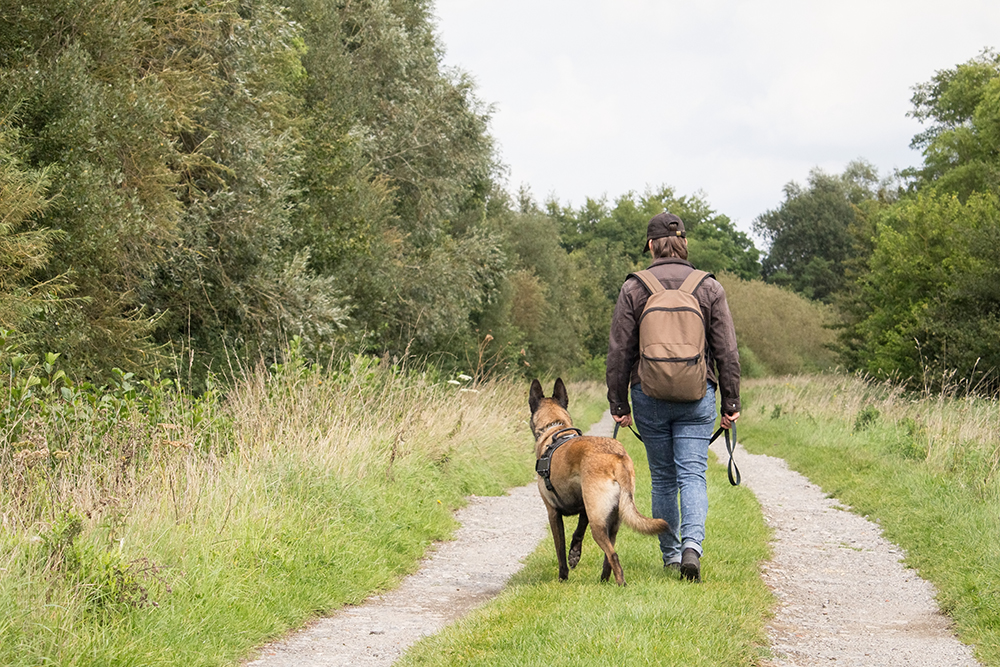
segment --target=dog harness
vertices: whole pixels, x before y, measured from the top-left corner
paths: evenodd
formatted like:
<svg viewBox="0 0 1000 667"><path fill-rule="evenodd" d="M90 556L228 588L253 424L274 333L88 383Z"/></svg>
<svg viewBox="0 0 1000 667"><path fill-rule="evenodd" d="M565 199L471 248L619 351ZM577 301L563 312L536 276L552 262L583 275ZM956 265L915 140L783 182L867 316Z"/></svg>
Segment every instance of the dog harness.
<svg viewBox="0 0 1000 667"><path fill-rule="evenodd" d="M579 428L569 427L560 430L554 434L552 442L542 455L537 459L535 468L538 475L543 478L547 489L558 496L550 480L550 476L551 458L556 449L570 440L583 435Z"/></svg>

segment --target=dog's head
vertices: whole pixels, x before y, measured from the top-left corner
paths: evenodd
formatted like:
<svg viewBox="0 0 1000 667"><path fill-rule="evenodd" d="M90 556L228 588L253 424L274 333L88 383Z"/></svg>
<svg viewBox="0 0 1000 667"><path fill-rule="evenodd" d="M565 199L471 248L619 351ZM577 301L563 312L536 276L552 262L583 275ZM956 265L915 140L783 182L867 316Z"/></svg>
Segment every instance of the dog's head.
<svg viewBox="0 0 1000 667"><path fill-rule="evenodd" d="M541 384L537 379L533 379L529 393L529 406L531 410L531 418L530 423L533 435L537 438L540 434L540 430L553 423L561 423L568 427L573 425L568 410L568 395L563 381L559 377L555 382L553 393L549 399L545 397Z"/></svg>

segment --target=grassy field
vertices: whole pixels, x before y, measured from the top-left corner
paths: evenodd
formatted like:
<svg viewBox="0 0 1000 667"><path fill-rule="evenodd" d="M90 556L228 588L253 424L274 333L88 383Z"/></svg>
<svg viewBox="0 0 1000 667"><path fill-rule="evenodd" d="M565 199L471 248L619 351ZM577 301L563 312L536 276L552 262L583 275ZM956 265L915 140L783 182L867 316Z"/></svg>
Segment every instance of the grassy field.
<svg viewBox="0 0 1000 667"><path fill-rule="evenodd" d="M431 541L448 538L456 526L452 514L468 494L491 495L534 479L531 435L528 431L527 382L497 382L473 386L469 378L439 378L431 372L404 371L358 355L326 369L307 363L291 350L287 363L244 373L232 386L193 398L168 381L136 382L125 373L110 387L75 385L59 373L55 354L37 368L10 363L0 438L0 665L233 665L252 654L254 648L317 616L391 587L415 568ZM567 584L558 584L551 544L545 541L505 595L451 631L417 648L408 659L414 664L476 661L480 664L752 664L764 652L762 626L772 600L757 575L768 539L755 500L745 489L729 489L721 468L713 467L704 585L694 586L664 576L655 539L622 531L620 545L629 587L599 584L600 552L588 537L584 559ZM585 428L605 410L604 387L593 383L569 385L575 421ZM648 513L648 474L641 446L629 441L640 477L639 501Z"/></svg>
<svg viewBox="0 0 1000 667"><path fill-rule="evenodd" d="M781 457L832 496L879 523L886 537L906 550L906 563L935 585L942 609L954 619L960 639L974 646L978 657L985 665L1000 666L1000 492L1000 421L995 400L959 395L908 396L891 386L843 376L813 376L752 381L746 386L740 436L748 451Z"/></svg>
<svg viewBox="0 0 1000 667"><path fill-rule="evenodd" d="M767 653L763 627L774 599L759 577L759 565L768 555L768 534L755 498L746 488L730 488L722 465L710 466L710 509L703 563L704 583L697 585L675 579L664 572L656 539L622 529L617 545L628 585L624 588L599 581L603 554L587 534L583 558L566 583L558 581L555 555L550 539L543 542L501 596L446 630L415 645L400 663L406 667L430 665L525 665L530 666L643 665L753 666ZM649 476L643 447L626 430L618 433L636 462L638 503L642 512L649 514Z"/></svg>
<svg viewBox="0 0 1000 667"><path fill-rule="evenodd" d="M0 665L228 665L240 662L255 647L318 615L391 587L414 568L432 540L446 539L456 526L451 512L470 494L494 494L534 478L531 438L527 426L527 383L502 382L480 385L396 369L356 356L334 368L322 369L293 358L287 364L246 374L226 395L186 396L168 383L134 387L125 375L117 386L100 390L72 385L51 368L15 373L4 410L0 470Z"/></svg>

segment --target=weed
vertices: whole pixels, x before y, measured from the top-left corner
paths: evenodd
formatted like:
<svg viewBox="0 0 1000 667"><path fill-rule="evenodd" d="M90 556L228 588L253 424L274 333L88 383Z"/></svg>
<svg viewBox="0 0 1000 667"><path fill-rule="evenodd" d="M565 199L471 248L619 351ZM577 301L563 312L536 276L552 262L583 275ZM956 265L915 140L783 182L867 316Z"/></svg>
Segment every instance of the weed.
<svg viewBox="0 0 1000 667"><path fill-rule="evenodd" d="M854 420L853 428L854 432L858 432L866 430L875 424L878 420L880 416L879 410L872 405L868 405L858 412Z"/></svg>
<svg viewBox="0 0 1000 667"><path fill-rule="evenodd" d="M48 570L73 572L78 569L80 564L80 557L74 542L83 530L82 519L75 513L71 511L63 511L41 535L42 559Z"/></svg>
<svg viewBox="0 0 1000 667"><path fill-rule="evenodd" d="M93 549L83 550L78 570L74 582L84 596L86 605L95 611L120 613L135 609L159 606L159 602L150 598L149 583L156 582L166 594L173 591L163 575L164 568L144 558L127 561L117 552Z"/></svg>

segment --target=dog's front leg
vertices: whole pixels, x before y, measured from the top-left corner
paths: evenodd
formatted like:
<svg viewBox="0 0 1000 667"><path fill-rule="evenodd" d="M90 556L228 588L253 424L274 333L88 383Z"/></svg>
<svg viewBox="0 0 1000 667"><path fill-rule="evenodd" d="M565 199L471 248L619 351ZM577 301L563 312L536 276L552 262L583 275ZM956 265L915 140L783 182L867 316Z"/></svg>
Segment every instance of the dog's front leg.
<svg viewBox="0 0 1000 667"><path fill-rule="evenodd" d="M582 511L579 517L579 521L571 540L568 560L570 568L575 568L580 561L582 550L582 544L589 521L586 511Z"/></svg>
<svg viewBox="0 0 1000 667"><path fill-rule="evenodd" d="M555 507L547 506L549 520L555 546L559 570L559 580L567 580L569 569L567 564L563 516Z"/></svg>

